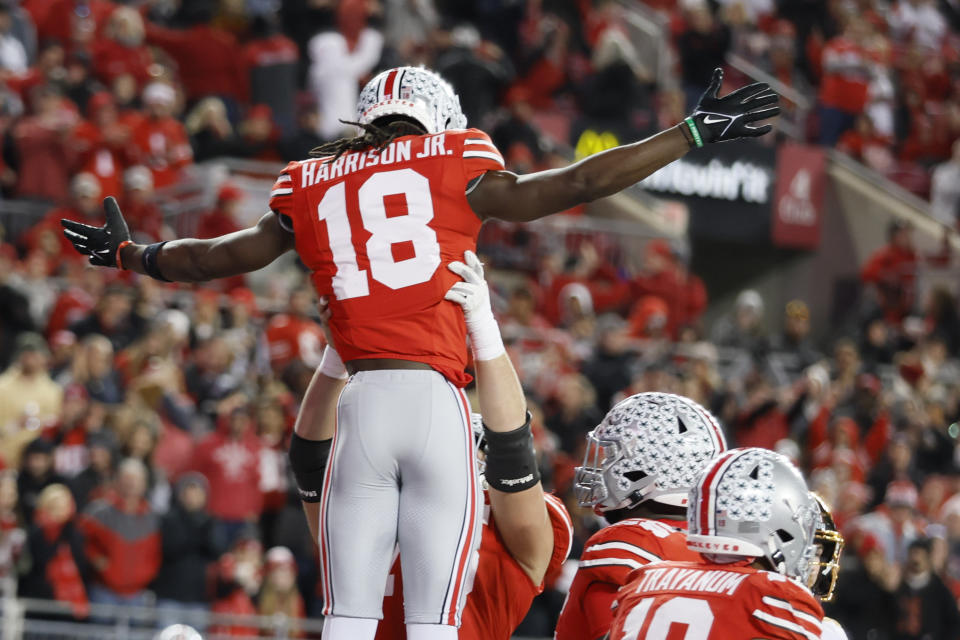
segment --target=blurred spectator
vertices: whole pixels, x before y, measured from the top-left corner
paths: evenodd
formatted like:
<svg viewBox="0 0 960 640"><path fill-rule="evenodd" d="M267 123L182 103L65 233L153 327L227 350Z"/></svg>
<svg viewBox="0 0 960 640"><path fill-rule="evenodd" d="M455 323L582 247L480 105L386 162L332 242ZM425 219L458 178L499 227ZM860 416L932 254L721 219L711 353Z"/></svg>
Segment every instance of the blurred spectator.
<svg viewBox="0 0 960 640"><path fill-rule="evenodd" d="M254 615L258 612L241 582L247 566L239 562L235 554L227 553L222 556L217 564L215 584L215 598L210 611L215 614ZM236 637L255 637L259 636L257 628L246 627L238 623L228 623L230 624L212 625L207 631L212 635L216 635Z"/></svg>
<svg viewBox="0 0 960 640"><path fill-rule="evenodd" d="M888 226L887 232L888 244L875 251L869 258L861 270L861 280L870 287L869 292L873 298L872 302L882 311L886 320L897 326L911 310L914 300L914 288L918 259L913 245L912 234L913 229L910 223L895 218Z"/></svg>
<svg viewBox="0 0 960 640"><path fill-rule="evenodd" d="M307 52L310 62L308 77L309 90L315 95L320 116L318 132L322 138L329 140L345 135L348 127L339 121L354 118L361 79L371 72L380 58L383 45L383 35L376 29L368 26L368 3L363 0L342 0L337 6L337 18L338 30L325 30L315 35L308 43Z"/></svg>
<svg viewBox="0 0 960 640"><path fill-rule="evenodd" d="M224 550L223 542L217 538L214 520L207 510L208 483L202 475L195 473L186 473L178 480L175 499L169 511L163 518L161 531L163 555L163 562L154 586L158 606L179 610L209 611L210 595L207 588L208 572Z"/></svg>
<svg viewBox="0 0 960 640"><path fill-rule="evenodd" d="M152 57L148 48L144 45L145 31L143 20L139 12L130 7L119 6L114 9L110 15L100 37L94 40L92 48L93 68L98 79L107 86L111 85L119 76L128 74L135 80L138 87L142 89L150 79L149 67L152 63Z"/></svg>
<svg viewBox="0 0 960 640"><path fill-rule="evenodd" d="M305 608L303 600L296 587L297 570L294 557L290 550L285 547L273 547L265 554L265 575L262 588L258 600L258 614L267 616L282 615L295 620L305 617Z"/></svg>
<svg viewBox="0 0 960 640"><path fill-rule="evenodd" d="M34 325L30 312L29 301L20 288L15 278L16 250L10 244L0 244L0 366L6 368L13 354L16 337L23 332L32 330Z"/></svg>
<svg viewBox="0 0 960 640"><path fill-rule="evenodd" d="M210 484L209 511L218 520L219 534L228 544L232 544L246 526L258 519L263 507L263 498L260 488L260 442L256 434L252 415L244 397L235 396L223 403L223 412L218 416L216 431L200 441L195 448L193 467L207 478Z"/></svg>
<svg viewBox="0 0 960 640"><path fill-rule="evenodd" d="M724 60L731 43L730 30L725 24L716 19L709 4L705 2L692 3L687 12L687 28L678 36L677 47L680 56L682 83L686 98L686 106L688 110L693 108L710 82L713 72L719 61Z"/></svg>
<svg viewBox="0 0 960 640"><path fill-rule="evenodd" d="M250 39L243 47L242 56L249 76L250 88L250 103L268 106L281 132L286 135L293 133L295 125L295 112L297 96L297 66L299 58L299 52L294 42L280 32L278 20L273 13L257 15L253 20L250 29Z"/></svg>
<svg viewBox="0 0 960 640"><path fill-rule="evenodd" d="M770 348L783 372L788 376L788 380L794 380L807 368L820 360L822 356L815 347L811 335L810 312L806 303L800 300L793 300L786 305L784 316L784 328L782 333L774 338L771 342Z"/></svg>
<svg viewBox="0 0 960 640"><path fill-rule="evenodd" d="M185 122L185 130L189 134L191 144L196 161L200 162L228 154L237 148L238 143L224 103L221 99L214 97L210 97L200 100L187 116Z"/></svg>
<svg viewBox="0 0 960 640"><path fill-rule="evenodd" d="M599 317L597 330L598 340L594 357L583 365L582 372L593 385L597 396L596 408L605 413L612 405L612 400L614 395L628 386L631 378L630 371L632 356L628 351L626 323L618 316L611 314Z"/></svg>
<svg viewBox="0 0 960 640"><path fill-rule="evenodd" d="M936 219L952 228L958 228L958 213L960 213L960 139L953 143L951 159L939 165L933 170L931 188L931 212Z"/></svg>
<svg viewBox="0 0 960 640"><path fill-rule="evenodd" d="M115 350L122 350L135 340L142 332L144 327L144 319L134 312L131 293L127 288L119 285L112 285L103 291L93 310L80 320L70 326L70 330L81 340L92 333L107 337Z"/></svg>
<svg viewBox="0 0 960 640"><path fill-rule="evenodd" d="M888 19L892 35L897 39L910 41L929 50L938 50L947 31L947 23L932 0L898 0L892 4L890 15Z"/></svg>
<svg viewBox="0 0 960 640"><path fill-rule="evenodd" d="M233 155L268 162L279 162L281 158L278 148L280 132L274 123L272 111L268 105L258 104L251 107L238 127L239 137L239 145Z"/></svg>
<svg viewBox="0 0 960 640"><path fill-rule="evenodd" d="M123 401L124 391L119 373L114 367L114 349L109 339L101 335L92 334L84 337L80 344L72 377L72 382L83 386L94 401L106 404L118 404Z"/></svg>
<svg viewBox="0 0 960 640"><path fill-rule="evenodd" d="M507 117L496 125L491 133L491 138L496 146L505 152L508 156L515 155L518 147L525 149L532 155L534 161L538 161L542 158L544 145L541 134L534 122L535 111L529 101L529 92L521 87L515 87L507 93L506 100L508 109Z"/></svg>
<svg viewBox="0 0 960 640"><path fill-rule="evenodd" d="M154 199L154 190L153 175L148 168L138 164L127 169L123 174L123 189L121 206L135 240L140 241L154 242L173 238L173 231L165 226L162 213L157 206Z"/></svg>
<svg viewBox="0 0 960 640"><path fill-rule="evenodd" d="M85 51L73 51L66 59L66 73L62 83L65 96L70 99L81 113L85 113L90 99L101 87L91 75L91 63L89 54Z"/></svg>
<svg viewBox="0 0 960 640"><path fill-rule="evenodd" d="M77 113L74 106L63 98L61 91L53 85L45 84L36 87L30 94L33 114L18 121L9 132L10 143L5 150L5 162L16 175L15 193L18 197L33 198L50 202L62 202L67 196L69 179L70 153L69 141L71 133L78 120Z"/></svg>
<svg viewBox="0 0 960 640"><path fill-rule="evenodd" d="M137 460L127 459L120 463L117 473L115 494L93 502L84 510L81 524L86 540L86 553L93 567L93 579L90 589L91 602L105 604L124 604L144 606L150 601L146 589L156 576L161 564L160 519L150 508L144 497L147 489L147 469Z"/></svg>
<svg viewBox="0 0 960 640"><path fill-rule="evenodd" d="M207 96L216 96L236 104L244 103L249 93L249 85L243 65L243 59L240 46L234 36L226 30L212 24L214 2L198 1L181 14L189 21L183 29L170 29L148 22L146 26L146 40L148 44L161 48L175 61L187 100L192 102Z"/></svg>
<svg viewBox="0 0 960 640"><path fill-rule="evenodd" d="M896 593L896 608L897 612L896 635L897 640L954 640L960 628L960 615L955 598L944 584L940 576L933 572L931 562L931 541L926 539L917 539L909 545L902 583Z"/></svg>
<svg viewBox="0 0 960 640"><path fill-rule="evenodd" d="M72 479L88 465L89 459L86 445L87 429L91 432L99 431L103 427L104 413L99 406L94 407L85 388L80 385L73 384L65 386L62 409L58 423L45 430L43 436L52 442L55 447L54 467L57 473Z"/></svg>
<svg viewBox="0 0 960 640"><path fill-rule="evenodd" d="M13 363L0 377L0 427L0 456L7 465L17 466L21 447L39 435L39 429L56 422L62 407L63 389L50 378L48 371L49 352L46 341L38 334L29 332L20 334L15 342Z"/></svg>
<svg viewBox="0 0 960 640"><path fill-rule="evenodd" d="M168 186L177 181L181 169L192 162L192 151L183 125L173 117L176 94L174 88L168 84L154 81L143 90L143 99L147 116L133 130L133 141L141 155L141 161L153 172L154 186L160 188Z"/></svg>
<svg viewBox="0 0 960 640"><path fill-rule="evenodd" d="M849 551L845 552L845 560L850 560L850 556L854 555L853 568L844 570L840 578L842 586L838 590L836 603L827 607L828 615L834 615L848 633L851 640L893 640L896 615L896 602L892 593L898 587L899 575L895 565L887 564L884 550L876 538L868 533Z"/></svg>
<svg viewBox="0 0 960 640"><path fill-rule="evenodd" d="M854 126L842 134L837 143L837 148L876 170L885 173L893 169L895 160L892 149L892 139L877 132L870 115L860 114L856 119Z"/></svg>
<svg viewBox="0 0 960 640"><path fill-rule="evenodd" d="M44 250L45 239L42 234L53 233L57 239L59 248L58 261L63 259L74 260L82 260L82 258L73 256L68 252L73 251L71 243L63 235L60 221L64 218L88 224L99 225L103 219L100 197L102 193L100 182L94 174L85 172L75 174L70 183L70 199L66 206L53 209L27 233L24 242L30 250Z"/></svg>
<svg viewBox="0 0 960 640"><path fill-rule="evenodd" d="M293 131L280 141L279 148L283 161L287 162L307 158L309 152L325 141L318 133L319 121L319 115L317 111L317 105L312 95L302 93L297 102L296 111L296 126Z"/></svg>
<svg viewBox="0 0 960 640"><path fill-rule="evenodd" d="M231 183L224 183L218 191L214 209L204 215L200 220L196 233L198 238L212 238L237 231L241 228L236 218L237 209L245 196L243 191Z"/></svg>
<svg viewBox="0 0 960 640"><path fill-rule="evenodd" d="M23 522L18 512L18 491L16 473L11 471L1 471L0 476L0 579L17 579L19 570L23 560L23 556L26 539L26 533L23 527Z"/></svg>
<svg viewBox="0 0 960 640"><path fill-rule="evenodd" d="M16 75L22 75L28 70L28 57L26 48L15 32L11 5L4 4L0 6L0 69Z"/></svg>
<svg viewBox="0 0 960 640"><path fill-rule="evenodd" d="M686 257L676 250L665 240L651 240L645 247L642 266L639 272L630 282L630 290L635 299L639 299L643 296L655 296L667 305L667 324L666 329L669 335L675 338L682 327L695 325L707 306L707 293L702 281L699 277L689 271Z"/></svg>
<svg viewBox="0 0 960 640"><path fill-rule="evenodd" d="M513 66L500 48L493 43L482 40L480 34L474 26L463 24L451 29L449 46L437 55L434 65L435 70L451 83L460 98L462 108L471 126L479 126L489 114L495 112L503 92L515 75Z"/></svg>
<svg viewBox="0 0 960 640"><path fill-rule="evenodd" d="M820 143L832 147L847 130L853 127L856 117L863 112L867 102L870 74L868 55L864 43L868 28L864 21L853 15L848 15L842 33L826 42L822 54L823 75L819 94L820 106L819 115Z"/></svg>
<svg viewBox="0 0 960 640"><path fill-rule="evenodd" d="M743 350L754 357L758 357L765 353L768 347L764 318L764 307L763 300L758 292L751 290L744 290L738 296L731 314L723 318L714 325L712 333L712 341L719 347L726 347Z"/></svg>
<svg viewBox="0 0 960 640"><path fill-rule="evenodd" d="M75 617L85 618L89 609L88 597L85 582L90 569L85 551L83 538L75 519L76 507L69 491L63 484L51 484L42 491L37 500L36 513L28 532L26 551L29 562L27 571L21 576L18 587L18 595L22 597L51 599L70 604Z"/></svg>
<svg viewBox="0 0 960 640"><path fill-rule="evenodd" d="M578 374L567 374L559 380L555 396L555 408L547 414L546 425L559 439L561 448L566 452L576 457L582 444L584 435L596 426L604 416L597 408L596 393L589 380Z"/></svg>
<svg viewBox="0 0 960 640"><path fill-rule="evenodd" d="M17 491L19 498L20 509L26 521L34 521L34 511L38 504L40 496L44 490L51 485L62 485L66 480L55 471L53 454L55 446L48 440L40 436L30 441L23 450L19 473L17 477Z"/></svg>
<svg viewBox="0 0 960 640"><path fill-rule="evenodd" d="M73 136L77 158L75 165L78 170L94 175L99 182L101 192L105 195L119 196L121 192L121 175L125 167L133 163L134 151L130 144L131 133L129 127L120 122L117 110L110 92L102 91L93 95L87 103L87 113L89 120L80 122L73 132Z"/></svg>
<svg viewBox="0 0 960 640"><path fill-rule="evenodd" d="M312 289L301 287L291 292L287 311L273 316L268 323L266 329L266 337L269 349L270 364L275 372L281 372L297 360L312 368L319 366L326 340L321 329L313 319L313 305L314 295Z"/></svg>
<svg viewBox="0 0 960 640"><path fill-rule="evenodd" d="M118 457L118 449L115 436L112 432L105 430L89 434L86 438L86 445L88 461L86 468L76 475L70 483L71 489L78 505L81 509L94 500L107 498L109 489L113 486Z"/></svg>

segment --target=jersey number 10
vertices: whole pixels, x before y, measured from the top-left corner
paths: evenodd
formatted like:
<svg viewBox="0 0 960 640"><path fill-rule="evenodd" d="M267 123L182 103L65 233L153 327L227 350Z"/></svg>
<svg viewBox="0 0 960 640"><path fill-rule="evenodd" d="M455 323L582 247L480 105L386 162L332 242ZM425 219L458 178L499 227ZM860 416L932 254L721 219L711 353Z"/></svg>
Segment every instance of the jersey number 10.
<svg viewBox="0 0 960 640"><path fill-rule="evenodd" d="M440 249L435 230L427 225L435 217L428 178L411 169L401 169L376 173L366 180L357 191L359 211L363 226L370 234L365 246L371 276L377 281L394 290L428 281L432 277L440 263ZM367 271L359 268L347 211L345 182L340 182L327 190L318 206L319 219L326 222L330 247L337 270L332 280L334 294L338 300L367 296L370 292ZM408 214L388 217L384 199L391 195L404 195ZM412 242L414 257L399 261L394 259L392 245L402 242Z"/></svg>
<svg viewBox="0 0 960 640"><path fill-rule="evenodd" d="M644 640L666 640L670 635L673 624L686 625L686 631L682 637L683 640L707 640L715 617L706 600L684 597L675 597L656 607ZM614 640L636 640L656 599L654 598L644 598L628 614L623 626L623 635Z"/></svg>

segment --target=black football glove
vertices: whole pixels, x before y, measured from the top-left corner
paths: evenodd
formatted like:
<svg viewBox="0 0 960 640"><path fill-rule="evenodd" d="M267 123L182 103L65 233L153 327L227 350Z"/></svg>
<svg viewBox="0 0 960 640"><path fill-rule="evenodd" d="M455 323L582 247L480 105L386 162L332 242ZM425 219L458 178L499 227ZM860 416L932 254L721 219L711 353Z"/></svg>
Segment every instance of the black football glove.
<svg viewBox="0 0 960 640"><path fill-rule="evenodd" d="M79 253L89 256L89 263L95 266L117 267L117 252L122 243L130 240L130 233L116 200L112 196L104 199L103 205L106 217L106 224L102 227L96 227L65 219L61 219L61 224L64 229L63 233Z"/></svg>
<svg viewBox="0 0 960 640"><path fill-rule="evenodd" d="M702 96L693 114L686 121L697 147L707 143L728 141L746 137L755 137L764 135L772 129L772 125L752 126L752 123L774 117L780 113L779 96L765 83L755 83L739 89L723 97L717 97L723 78L723 70L716 67L709 86Z"/></svg>

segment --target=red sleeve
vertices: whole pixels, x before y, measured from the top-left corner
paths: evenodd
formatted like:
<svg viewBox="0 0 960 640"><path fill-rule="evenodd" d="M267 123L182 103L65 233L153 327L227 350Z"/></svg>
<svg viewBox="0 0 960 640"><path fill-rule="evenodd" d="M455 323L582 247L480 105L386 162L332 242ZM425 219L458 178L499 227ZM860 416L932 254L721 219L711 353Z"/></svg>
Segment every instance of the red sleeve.
<svg viewBox="0 0 960 640"><path fill-rule="evenodd" d="M462 138L462 163L465 175L468 183L488 171L505 170L504 162L501 154L487 134L477 129L469 129L460 134Z"/></svg>
<svg viewBox="0 0 960 640"><path fill-rule="evenodd" d="M861 270L861 278L864 282L873 283L879 282L886 265L887 252L881 249L873 254Z"/></svg>
<svg viewBox="0 0 960 640"><path fill-rule="evenodd" d="M545 576L545 582L549 583L560 570L568 557L572 546L573 536L572 520L566 508L561 500L552 494L544 494L548 513L552 523L554 543L552 555Z"/></svg>
<svg viewBox="0 0 960 640"><path fill-rule="evenodd" d="M273 186L270 193L269 208L277 214L281 216L281 223L287 228L285 224L288 220L291 226L286 230L293 231L292 223L293 219L293 183L291 173L293 169L297 166L297 162L290 162L283 170L278 177Z"/></svg>
<svg viewBox="0 0 960 640"><path fill-rule="evenodd" d="M173 126L170 127L171 147L171 156L170 161L172 168L179 169L191 164L193 160L193 154L185 128L180 122L173 121Z"/></svg>
<svg viewBox="0 0 960 640"><path fill-rule="evenodd" d="M871 465L876 464L883 453L890 438L890 422L889 417L886 412L882 412L876 419L868 432L864 442L865 449L870 459Z"/></svg>
<svg viewBox="0 0 960 640"><path fill-rule="evenodd" d="M588 637L583 640L593 640L604 637L611 627L613 622L613 605L619 590L615 585L597 582L590 585L584 593L582 601L582 605L589 632Z"/></svg>

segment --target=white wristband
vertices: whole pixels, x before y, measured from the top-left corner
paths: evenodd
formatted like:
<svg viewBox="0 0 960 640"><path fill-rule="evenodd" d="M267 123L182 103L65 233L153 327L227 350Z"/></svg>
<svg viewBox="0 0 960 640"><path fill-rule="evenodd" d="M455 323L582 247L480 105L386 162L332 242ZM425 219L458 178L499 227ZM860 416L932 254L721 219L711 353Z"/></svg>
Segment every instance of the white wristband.
<svg viewBox="0 0 960 640"><path fill-rule="evenodd" d="M466 321L467 330L471 340L473 354L476 361L487 361L495 359L505 353L505 349L500 330L492 311L488 311L479 318Z"/></svg>
<svg viewBox="0 0 960 640"><path fill-rule="evenodd" d="M349 378L348 373L342 360L338 353L332 345L328 344L325 348L319 367L320 373L329 377L342 380Z"/></svg>

